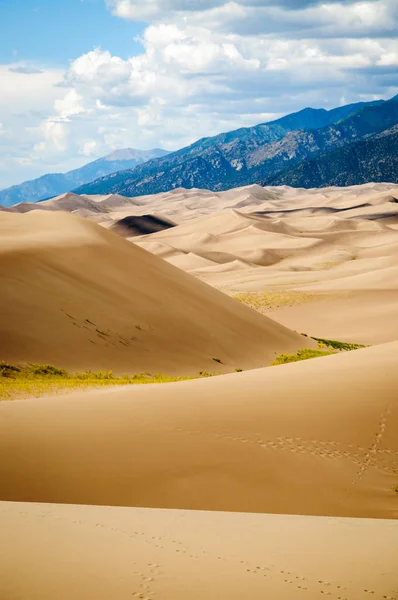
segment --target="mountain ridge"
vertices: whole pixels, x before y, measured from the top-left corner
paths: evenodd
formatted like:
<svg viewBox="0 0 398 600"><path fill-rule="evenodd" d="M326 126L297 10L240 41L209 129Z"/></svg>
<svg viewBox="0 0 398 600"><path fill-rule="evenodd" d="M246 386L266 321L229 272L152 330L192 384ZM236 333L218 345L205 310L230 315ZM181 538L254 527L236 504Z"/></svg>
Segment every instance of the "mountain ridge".
<svg viewBox="0 0 398 600"><path fill-rule="evenodd" d="M119 193L131 197L169 191L177 187L210 189L215 192L261 182L296 164L336 149L344 145L387 130L398 122L398 103L395 98L387 101L354 104L324 112L320 109L307 109L269 123L224 133L211 138L203 138L189 146L159 159L154 159L132 169L101 178L74 190L77 194L92 194ZM315 119L319 124L335 120L320 128L307 128Z"/></svg>
<svg viewBox="0 0 398 600"><path fill-rule="evenodd" d="M66 173L50 173L35 179L26 181L7 188L0 191L0 205L7 207L22 202L35 202L56 196L98 178L114 172L130 168L153 158L159 157L168 154L166 150L157 148L150 150L138 150L130 148L113 151L107 155Z"/></svg>
<svg viewBox="0 0 398 600"><path fill-rule="evenodd" d="M285 185L302 188L340 186L343 182L345 186L358 185L371 181L376 182L394 182L398 172L398 124L390 129L364 140L357 141L309 161L304 161L292 168L262 182L263 185Z"/></svg>

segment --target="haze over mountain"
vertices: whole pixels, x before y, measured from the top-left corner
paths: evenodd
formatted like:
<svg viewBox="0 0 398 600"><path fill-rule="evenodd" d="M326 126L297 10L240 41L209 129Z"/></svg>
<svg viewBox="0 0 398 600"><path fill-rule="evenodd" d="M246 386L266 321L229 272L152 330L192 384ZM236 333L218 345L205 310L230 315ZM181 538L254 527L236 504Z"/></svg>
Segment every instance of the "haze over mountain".
<svg viewBox="0 0 398 600"><path fill-rule="evenodd" d="M336 150L350 143L368 139L392 128L398 123L398 96L391 100L349 105L329 111L309 108L269 123L221 134L211 138L204 138L189 146L159 159L154 159L143 165L104 177L74 190L80 194L99 194L118 193L131 197L168 191L178 187L191 188L202 188L219 191L255 183L272 181L276 174L299 163ZM384 168L384 153L388 156L390 146L379 142L376 148L381 155L378 160L379 168L378 181L387 179L397 180L397 174L386 159ZM346 178L340 176L339 185L347 185L351 179L348 173ZM318 185L309 180L308 187ZM368 180L364 172L361 182Z"/></svg>
<svg viewBox="0 0 398 600"><path fill-rule="evenodd" d="M0 205L9 206L21 202L34 202L61 194L100 177L122 170L132 168L151 159L166 155L168 151L156 148L151 150L138 150L129 148L114 151L106 156L89 163L80 168L64 173L51 173L30 181L27 181L0 191Z"/></svg>

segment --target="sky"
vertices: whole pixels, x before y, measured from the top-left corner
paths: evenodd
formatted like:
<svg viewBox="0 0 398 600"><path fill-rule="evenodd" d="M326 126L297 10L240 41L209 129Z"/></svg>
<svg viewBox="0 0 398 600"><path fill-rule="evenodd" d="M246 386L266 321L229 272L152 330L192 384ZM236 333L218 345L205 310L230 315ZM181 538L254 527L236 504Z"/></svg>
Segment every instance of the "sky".
<svg viewBox="0 0 398 600"><path fill-rule="evenodd" d="M174 150L205 136L268 121L309 106L329 109L346 103L392 97L398 93L398 0L130 0L129 0L0 0L0 189L52 172L66 172L117 149L128 147L143 149L158 147Z"/></svg>

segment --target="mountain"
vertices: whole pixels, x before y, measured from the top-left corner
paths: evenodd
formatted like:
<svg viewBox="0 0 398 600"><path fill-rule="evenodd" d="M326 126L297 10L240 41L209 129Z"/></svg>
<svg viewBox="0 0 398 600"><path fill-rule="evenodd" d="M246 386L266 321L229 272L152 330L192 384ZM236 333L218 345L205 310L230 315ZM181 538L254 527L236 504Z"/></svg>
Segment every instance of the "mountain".
<svg viewBox="0 0 398 600"><path fill-rule="evenodd" d="M263 182L264 185L285 185L305 188L318 187L359 185L368 182L398 182L398 124L394 127L363 141L351 143L330 153L324 154L313 160L305 161L290 169L276 175Z"/></svg>
<svg viewBox="0 0 398 600"><path fill-rule="evenodd" d="M82 167L63 174L59 173L47 174L37 179L25 182L0 191L0 205L9 206L21 202L34 202L56 196L93 180L121 170L132 168L151 159L166 155L167 151L160 149L156 149L145 151L129 148L115 151L108 155L87 164Z"/></svg>
<svg viewBox="0 0 398 600"><path fill-rule="evenodd" d="M104 177L74 190L80 194L96 194L119 193L130 197L164 192L177 188L203 188L219 191L263 181L296 164L333 150L347 144L390 128L398 122L398 102L392 100L353 104L328 111L320 109L306 109L272 122L221 134L211 138L204 138L189 146L159 159L152 160L140 166Z"/></svg>

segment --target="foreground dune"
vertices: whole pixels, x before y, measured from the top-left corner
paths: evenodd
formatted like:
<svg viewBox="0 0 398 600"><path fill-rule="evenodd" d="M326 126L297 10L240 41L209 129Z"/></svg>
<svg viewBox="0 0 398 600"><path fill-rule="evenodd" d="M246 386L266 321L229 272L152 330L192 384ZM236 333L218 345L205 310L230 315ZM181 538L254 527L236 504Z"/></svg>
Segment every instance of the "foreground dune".
<svg viewBox="0 0 398 600"><path fill-rule="evenodd" d="M0 547L0 598L28 598L32 600L86 600L93 597L99 600L139 598L143 600L186 600L247 599L313 600L325 597L335 600L363 600L367 598L394 600L398 597L398 521L222 513L36 504L0 503L0 525L2 532Z"/></svg>
<svg viewBox="0 0 398 600"><path fill-rule="evenodd" d="M111 390L74 393L64 397L0 403L0 500L174 508L317 515L396 518L398 514L397 497L394 489L398 467L398 342L304 362L207 379L172 384L115 388Z"/></svg>
<svg viewBox="0 0 398 600"><path fill-rule="evenodd" d="M2 289L0 300L0 359L14 362L29 361L54 364L72 370L100 369L131 373L146 371L174 374L197 373L202 370L214 372L267 366L277 354L303 347L303 337L243 306L164 261L91 222L66 213L40 210L26 214L0 213L0 274Z"/></svg>

